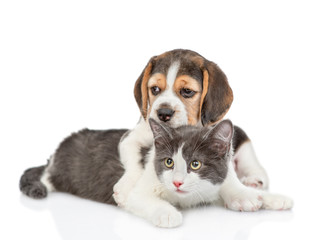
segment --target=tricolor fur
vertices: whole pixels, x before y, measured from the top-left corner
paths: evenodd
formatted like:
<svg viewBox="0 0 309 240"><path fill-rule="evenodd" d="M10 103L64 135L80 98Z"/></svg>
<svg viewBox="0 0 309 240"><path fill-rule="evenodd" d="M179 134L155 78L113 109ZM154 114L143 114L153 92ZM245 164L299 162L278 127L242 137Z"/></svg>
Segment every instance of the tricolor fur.
<svg viewBox="0 0 309 240"><path fill-rule="evenodd" d="M140 149L152 143L153 139L149 126L148 121L150 117L158 121L164 122L171 127L177 127L181 125L210 126L216 123L222 119L232 104L233 98L233 94L226 76L220 68L214 63L206 59L197 53L189 50L176 49L151 58L140 76L135 83L134 94L141 113L141 119L135 128L124 138L119 147L120 154L120 158L126 169L126 173L113 189L117 195L116 200L120 205L125 201L128 193L140 176L142 171L138 163L141 158ZM234 147L236 151L234 161L234 165L238 175L244 184L264 189L268 187L268 178L266 172L258 162L256 158L250 141L247 136L240 128L236 127L236 133L237 143ZM238 153L238 149L243 150Z"/></svg>
<svg viewBox="0 0 309 240"><path fill-rule="evenodd" d="M149 148L156 142L156 136L154 128L149 125L150 117L165 123L166 128L174 129L182 125L193 125L200 127L210 128L221 120L230 107L233 100L233 94L225 75L217 65L191 50L174 50L151 58L135 84L134 95L141 112L140 120L134 129L125 133L121 131L95 131L85 130L68 138L63 142L50 160L48 165L27 170L21 178L20 187L25 194L34 198L41 198L46 196L48 191L58 190L72 193L79 196L108 203L115 203L136 214L151 220L154 224L164 227L171 227L179 225L182 219L181 215L170 203L187 207L198 203L188 199L179 201L178 195L170 195L170 191L162 191L148 187L153 181L157 173L161 172L155 160L156 155L153 150L148 152ZM274 197L263 192L264 202L260 201L261 192L244 186L243 184L256 188L265 189L268 185L267 175L256 159L252 146L248 137L240 128L234 127L233 145L234 155L230 155L227 165L217 168L217 175L209 183L208 193L214 192L213 197L207 194L208 200L214 200L218 190L226 206L234 210L254 211L263 206L270 209L289 208L293 205L290 200L283 197ZM163 171L158 179L177 190L184 191L185 185L184 180L189 174L184 173L189 164L187 154L191 154L185 144L178 147L172 157L176 159L174 172ZM191 182L197 181L197 174L190 174ZM111 155L110 152L117 153L119 150L119 159L117 154ZM67 159L72 160L74 164L69 164ZM101 175L109 177L101 179ZM215 187L220 182L220 188ZM115 191L112 197L112 187ZM102 166L102 159L106 160ZM170 202L163 201L167 198Z"/></svg>

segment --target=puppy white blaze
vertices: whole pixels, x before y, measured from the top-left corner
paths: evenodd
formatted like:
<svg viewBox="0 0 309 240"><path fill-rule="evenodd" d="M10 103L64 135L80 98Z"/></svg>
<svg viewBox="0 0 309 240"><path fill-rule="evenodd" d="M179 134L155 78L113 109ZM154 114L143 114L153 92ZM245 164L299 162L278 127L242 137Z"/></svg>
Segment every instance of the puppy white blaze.
<svg viewBox="0 0 309 240"><path fill-rule="evenodd" d="M179 69L180 64L177 60L177 62L175 62L169 67L166 80L167 84L167 86L170 90L172 88L176 79Z"/></svg>
<svg viewBox="0 0 309 240"><path fill-rule="evenodd" d="M161 97L166 98L172 99L175 98L179 99L178 98L174 92L173 90L173 86L177 76L179 69L180 64L179 62L176 62L172 63L168 70L166 78L166 88L164 92L163 92ZM173 102L169 102L170 104Z"/></svg>

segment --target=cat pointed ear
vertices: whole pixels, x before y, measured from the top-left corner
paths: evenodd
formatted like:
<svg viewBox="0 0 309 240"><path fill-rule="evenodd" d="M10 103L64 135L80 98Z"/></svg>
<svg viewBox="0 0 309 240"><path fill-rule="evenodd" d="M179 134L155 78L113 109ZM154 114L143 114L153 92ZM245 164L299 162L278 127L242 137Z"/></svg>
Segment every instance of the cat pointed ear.
<svg viewBox="0 0 309 240"><path fill-rule="evenodd" d="M149 121L149 124L153 133L155 144L156 145L162 143L164 143L167 139L171 139L171 135L170 130L168 127L162 125L154 120L154 119L151 118L147 121Z"/></svg>
<svg viewBox="0 0 309 240"><path fill-rule="evenodd" d="M209 135L210 141L210 148L219 153L219 154L223 154L227 153L230 149L231 144L234 131L233 123L229 120L224 120L217 124L211 131Z"/></svg>

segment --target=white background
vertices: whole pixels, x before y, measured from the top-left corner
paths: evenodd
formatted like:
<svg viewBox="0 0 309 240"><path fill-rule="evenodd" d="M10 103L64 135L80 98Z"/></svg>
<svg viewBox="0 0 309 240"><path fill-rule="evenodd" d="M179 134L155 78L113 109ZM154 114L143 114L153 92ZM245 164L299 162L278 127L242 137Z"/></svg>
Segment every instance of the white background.
<svg viewBox="0 0 309 240"><path fill-rule="evenodd" d="M0 239L192 239L308 239L308 179L309 165L308 152L309 120L308 113L309 15L306 1L106 1L31 1L2 0L0 4L0 162L0 187L1 191L0 210ZM150 57L175 48L186 48L194 50L218 64L228 76L235 98L227 117L246 130L253 141L258 157L269 174L271 182L270 190L292 196L296 204L292 211L280 212L261 211L256 213L239 213L216 207L209 207L185 211L183 226L170 230L156 228L143 220L114 207L85 200L65 194L53 193L46 200L36 201L21 195L18 188L19 177L26 168L44 164L62 139L72 132L85 127L93 129L120 128L133 128L139 117L139 112L133 96L133 85Z"/></svg>

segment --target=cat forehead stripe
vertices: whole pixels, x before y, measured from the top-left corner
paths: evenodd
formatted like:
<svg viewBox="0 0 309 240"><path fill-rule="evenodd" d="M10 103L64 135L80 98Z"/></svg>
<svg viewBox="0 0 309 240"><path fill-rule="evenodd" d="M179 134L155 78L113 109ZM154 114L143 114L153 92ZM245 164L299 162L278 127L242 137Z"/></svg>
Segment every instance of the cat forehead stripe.
<svg viewBox="0 0 309 240"><path fill-rule="evenodd" d="M183 153L182 155L183 150L184 142L179 148L177 152L173 157L175 164L174 170L175 172L174 177L174 181L183 181L187 172L187 164L183 157Z"/></svg>

